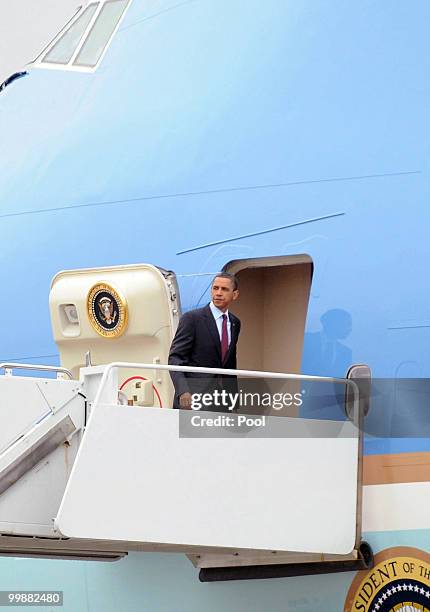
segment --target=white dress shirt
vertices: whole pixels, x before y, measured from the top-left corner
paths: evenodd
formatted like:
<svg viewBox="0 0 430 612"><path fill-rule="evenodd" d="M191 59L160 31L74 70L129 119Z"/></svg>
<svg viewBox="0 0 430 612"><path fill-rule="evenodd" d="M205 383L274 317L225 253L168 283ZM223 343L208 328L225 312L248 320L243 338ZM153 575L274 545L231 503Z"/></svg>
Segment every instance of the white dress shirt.
<svg viewBox="0 0 430 612"><path fill-rule="evenodd" d="M231 338L231 324L228 312L228 310L225 312L222 311L214 305L212 301L210 303L210 308L215 320L221 341L222 337L222 324L223 320L222 317L224 314L227 315L227 325L228 339L228 343L230 346Z"/></svg>

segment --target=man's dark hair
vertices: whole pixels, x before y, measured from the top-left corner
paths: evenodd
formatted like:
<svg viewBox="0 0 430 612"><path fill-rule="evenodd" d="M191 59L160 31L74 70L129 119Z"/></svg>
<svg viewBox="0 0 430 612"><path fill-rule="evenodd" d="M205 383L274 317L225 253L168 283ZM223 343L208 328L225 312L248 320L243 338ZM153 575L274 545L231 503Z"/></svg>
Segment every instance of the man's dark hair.
<svg viewBox="0 0 430 612"><path fill-rule="evenodd" d="M237 277L233 274L226 272L220 272L214 276L212 281L212 285L216 278L225 278L229 279L232 283L233 287L233 290L237 290L239 285Z"/></svg>

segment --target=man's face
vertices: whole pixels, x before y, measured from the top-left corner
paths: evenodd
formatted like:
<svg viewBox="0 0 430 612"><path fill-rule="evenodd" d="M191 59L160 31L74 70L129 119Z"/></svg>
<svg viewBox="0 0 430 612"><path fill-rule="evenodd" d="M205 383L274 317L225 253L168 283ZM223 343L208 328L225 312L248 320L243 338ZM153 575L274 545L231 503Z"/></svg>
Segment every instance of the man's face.
<svg viewBox="0 0 430 612"><path fill-rule="evenodd" d="M215 306L221 310L226 311L231 303L236 300L239 295L239 291L233 289L233 282L229 278L217 277L213 281L211 293L212 300Z"/></svg>

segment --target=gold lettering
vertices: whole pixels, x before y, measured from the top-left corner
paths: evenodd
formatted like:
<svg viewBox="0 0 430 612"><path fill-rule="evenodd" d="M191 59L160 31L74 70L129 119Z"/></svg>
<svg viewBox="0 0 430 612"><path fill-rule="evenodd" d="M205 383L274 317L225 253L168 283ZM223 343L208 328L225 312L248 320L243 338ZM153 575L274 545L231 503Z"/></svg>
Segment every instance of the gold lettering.
<svg viewBox="0 0 430 612"><path fill-rule="evenodd" d="M378 568L378 571L383 584L385 582L384 578L386 578L388 581L390 578L389 571L387 568L387 564L385 564L384 567L384 569Z"/></svg>
<svg viewBox="0 0 430 612"><path fill-rule="evenodd" d="M419 565L420 572L420 576L428 580L430 580L430 569L425 567L421 565Z"/></svg>
<svg viewBox="0 0 430 612"><path fill-rule="evenodd" d="M377 588L380 584L380 583L376 581L375 573L372 573L369 577L371 581L375 588Z"/></svg>
<svg viewBox="0 0 430 612"><path fill-rule="evenodd" d="M373 593L374 590L372 584L369 582L365 582L362 587L362 593L363 591L366 595L368 599L366 600L366 604ZM369 593L366 589L367 586L370 590L370 592Z"/></svg>
<svg viewBox="0 0 430 612"><path fill-rule="evenodd" d="M396 567L394 566L397 566L397 561L392 561L387 564L390 566L391 566L392 571L395 577L397 577Z"/></svg>

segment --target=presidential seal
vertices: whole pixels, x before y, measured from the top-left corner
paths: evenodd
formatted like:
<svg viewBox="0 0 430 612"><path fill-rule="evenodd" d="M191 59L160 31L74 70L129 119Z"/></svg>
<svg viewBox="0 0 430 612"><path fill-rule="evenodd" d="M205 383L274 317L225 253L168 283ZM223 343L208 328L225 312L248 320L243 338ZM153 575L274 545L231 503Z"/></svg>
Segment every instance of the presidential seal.
<svg viewBox="0 0 430 612"><path fill-rule="evenodd" d="M398 547L383 550L375 556L375 564L372 570L358 572L349 590L345 605L344 612L430 612L430 555L421 550L407 547Z"/></svg>
<svg viewBox="0 0 430 612"><path fill-rule="evenodd" d="M126 301L117 290L107 283L98 283L92 287L88 294L87 303L88 316L92 326L99 335L108 338L115 338L121 335L126 329L128 318L128 313Z"/></svg>

